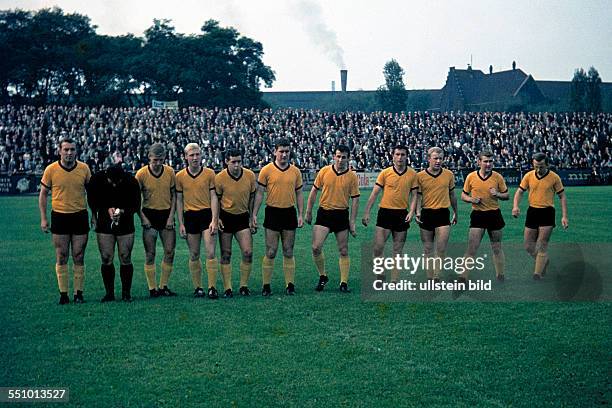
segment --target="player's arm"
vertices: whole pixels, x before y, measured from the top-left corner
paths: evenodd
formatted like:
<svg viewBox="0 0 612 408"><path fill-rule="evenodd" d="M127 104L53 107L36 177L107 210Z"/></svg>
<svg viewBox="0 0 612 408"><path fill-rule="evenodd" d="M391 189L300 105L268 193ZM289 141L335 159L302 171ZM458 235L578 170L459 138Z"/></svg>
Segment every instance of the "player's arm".
<svg viewBox="0 0 612 408"><path fill-rule="evenodd" d="M350 215L349 228L350 232L353 237L357 237L356 228L356 220L359 208L359 206L360 196L358 195L356 196L351 197L351 211Z"/></svg>
<svg viewBox="0 0 612 408"><path fill-rule="evenodd" d="M504 201L509 200L509 193L507 190L505 193L501 193L498 191L493 195L499 200L500 200Z"/></svg>
<svg viewBox="0 0 612 408"><path fill-rule="evenodd" d="M248 206L249 214L251 215L253 214L256 191L253 192L249 194L249 202ZM255 234L257 231L256 227L253 226L252 221L252 217L250 217L249 223L249 227L251 231L252 234Z"/></svg>
<svg viewBox="0 0 612 408"><path fill-rule="evenodd" d="M173 230L174 230L174 221L175 213L177 205L176 200L177 202L177 196L175 187L171 187L170 191L171 197L171 202L170 213L168 219L166 223L166 229Z"/></svg>
<svg viewBox="0 0 612 408"><path fill-rule="evenodd" d="M421 192L417 190L416 206L415 213L415 220L419 225L421 222L420 217L421 219L422 201L422 192Z"/></svg>
<svg viewBox="0 0 612 408"><path fill-rule="evenodd" d="M42 231L48 234L49 230L49 225L47 215L47 206L49 189L45 185L41 184L40 188L39 199L39 206L41 222L40 225Z"/></svg>
<svg viewBox="0 0 612 408"><path fill-rule="evenodd" d="M517 218L520 214L520 210L519 206L523 196L525 190L523 190L519 185L519 187L515 193L513 201L513 206L512 213L513 217Z"/></svg>
<svg viewBox="0 0 612 408"><path fill-rule="evenodd" d="M298 224L298 228L301 228L303 225L303 216L302 216L304 208L303 188L300 186L301 187L296 190L296 198L298 213L297 218Z"/></svg>
<svg viewBox="0 0 612 408"><path fill-rule="evenodd" d="M451 189L449 192L449 196L452 208L454 213L452 218L451 221L451 225L456 225L458 221L458 215L457 198L456 196L455 189Z"/></svg>
<svg viewBox="0 0 612 408"><path fill-rule="evenodd" d="M184 199L182 191L176 191L176 198L177 216L179 224L179 233L182 238L186 238L186 231L184 223Z"/></svg>
<svg viewBox="0 0 612 408"><path fill-rule="evenodd" d="M313 186L309 194L305 216L305 222L310 225L312 221L312 212L316 198L318 194L318 190L313 184Z"/></svg>
<svg viewBox="0 0 612 408"><path fill-rule="evenodd" d="M564 191L562 191L558 193L558 195L560 200L562 212L562 218L561 220L563 228L566 229L569 227L568 213L567 208L567 202L566 195Z"/></svg>
<svg viewBox="0 0 612 408"><path fill-rule="evenodd" d="M410 204L409 211L408 213L405 221L409 223L415 215L417 203L417 196L418 196L416 187L410 190Z"/></svg>
<svg viewBox="0 0 612 408"><path fill-rule="evenodd" d="M216 234L218 229L219 223L219 200L217 196L216 192L213 187L210 191L210 200L211 204L212 220L210 225L209 230L212 235Z"/></svg>
<svg viewBox="0 0 612 408"><path fill-rule="evenodd" d="M368 199L364 212L362 219L362 225L367 226L369 222L370 218L370 212L372 207L378 196L382 190L381 186L377 184L375 184L371 193Z"/></svg>
<svg viewBox="0 0 612 408"><path fill-rule="evenodd" d="M262 204L265 190L264 186L258 183L254 201L253 210L251 213L251 221L253 229L258 227L257 222L257 215Z"/></svg>

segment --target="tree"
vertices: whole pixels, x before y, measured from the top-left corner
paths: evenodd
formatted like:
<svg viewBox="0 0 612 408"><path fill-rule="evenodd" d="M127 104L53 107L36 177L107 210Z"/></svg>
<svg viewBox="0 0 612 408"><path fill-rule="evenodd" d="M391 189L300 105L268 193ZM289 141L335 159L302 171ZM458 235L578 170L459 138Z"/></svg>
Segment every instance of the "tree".
<svg viewBox="0 0 612 408"><path fill-rule="evenodd" d="M570 95L570 106L573 111L586 111L586 90L587 76L583 68L579 68L575 70L573 78L571 82Z"/></svg>
<svg viewBox="0 0 612 408"><path fill-rule="evenodd" d="M586 106L588 111L597 113L602 111L602 98L600 86L602 81L597 70L591 66L588 72L587 76L586 99Z"/></svg>
<svg viewBox="0 0 612 408"><path fill-rule="evenodd" d="M395 112L400 112L404 110L406 105L407 94L403 79L404 71L396 60L392 59L386 63L383 70L383 74L385 79L385 85L379 87L377 94L377 98L381 109L386 111Z"/></svg>

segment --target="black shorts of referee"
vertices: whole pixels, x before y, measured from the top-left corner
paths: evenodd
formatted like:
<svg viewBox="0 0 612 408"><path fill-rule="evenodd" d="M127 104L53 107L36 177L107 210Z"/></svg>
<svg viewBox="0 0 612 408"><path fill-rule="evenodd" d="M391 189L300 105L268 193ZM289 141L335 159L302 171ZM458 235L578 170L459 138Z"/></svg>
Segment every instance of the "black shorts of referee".
<svg viewBox="0 0 612 408"><path fill-rule="evenodd" d="M450 225L450 212L448 208L431 209L427 208L422 208L420 220L421 220L420 228L430 231L434 231L438 227L446 226Z"/></svg>
<svg viewBox="0 0 612 408"><path fill-rule="evenodd" d="M103 209L97 214L96 233L105 234L111 234L117 236L127 235L135 232L133 217L133 213L127 213L125 212L121 215L117 224L113 224L112 220L108 214L107 209Z"/></svg>
<svg viewBox="0 0 612 408"><path fill-rule="evenodd" d="M538 208L529 206L527 212L525 224L526 227L532 229L538 229L538 227L549 226L556 227L555 218L555 207L550 207Z"/></svg>
<svg viewBox="0 0 612 408"><path fill-rule="evenodd" d="M377 218L376 226L395 232L402 232L407 231L410 225L406 220L408 212L406 209L397 209L379 208Z"/></svg>
<svg viewBox="0 0 612 408"><path fill-rule="evenodd" d="M295 207L282 208L267 206L265 208L264 228L279 232L285 230L293 230L297 229L297 215Z"/></svg>
<svg viewBox="0 0 612 408"><path fill-rule="evenodd" d="M63 213L52 211L51 214L51 233L59 235L84 235L89 233L89 222L87 209L73 213Z"/></svg>
<svg viewBox="0 0 612 408"><path fill-rule="evenodd" d="M329 209L319 208L317 211L317 215L315 225L323 226L329 228L330 232L334 232L334 233L347 230L349 229L349 209Z"/></svg>
<svg viewBox="0 0 612 408"><path fill-rule="evenodd" d="M222 208L220 211L219 218L223 225L222 233L228 233L233 234L237 232L241 231L245 229L249 229L249 222L250 216L249 212L245 212L240 214L234 214L224 211Z"/></svg>
<svg viewBox="0 0 612 408"><path fill-rule="evenodd" d="M470 215L470 228L476 228L485 229L488 231L494 231L503 229L505 227L505 223L500 208L495 210L491 210L481 211L473 210Z"/></svg>
<svg viewBox="0 0 612 408"><path fill-rule="evenodd" d="M170 209L159 210L147 208L142 209L143 214L147 217L151 224L152 228L158 231L162 231L166 228L166 224L170 214Z"/></svg>
<svg viewBox="0 0 612 408"><path fill-rule="evenodd" d="M208 229L212 221L212 210L209 208L198 210L190 210L184 212L184 221L185 229L188 234L195 234L197 235Z"/></svg>

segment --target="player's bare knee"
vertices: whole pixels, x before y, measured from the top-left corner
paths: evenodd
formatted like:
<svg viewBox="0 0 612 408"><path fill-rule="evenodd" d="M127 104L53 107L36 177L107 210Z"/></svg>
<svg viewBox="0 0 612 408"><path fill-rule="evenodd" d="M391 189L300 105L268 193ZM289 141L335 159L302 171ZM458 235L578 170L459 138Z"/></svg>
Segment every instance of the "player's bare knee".
<svg viewBox="0 0 612 408"><path fill-rule="evenodd" d="M293 257L293 248L289 248L283 247L283 256L287 258L289 258Z"/></svg>
<svg viewBox="0 0 612 408"><path fill-rule="evenodd" d="M109 253L104 253L102 254L101 255L101 263L104 265L108 265L112 264L113 260L113 254Z"/></svg>
<svg viewBox="0 0 612 408"><path fill-rule="evenodd" d="M312 248L312 254L315 256L319 256L322 252L322 247L320 246L313 245Z"/></svg>
<svg viewBox="0 0 612 408"><path fill-rule="evenodd" d="M340 247L339 249L339 253L341 257L347 257L348 255L348 247Z"/></svg>
<svg viewBox="0 0 612 408"><path fill-rule="evenodd" d="M242 253L242 258L243 262L248 263L252 263L253 256L252 251L246 251Z"/></svg>
<svg viewBox="0 0 612 408"><path fill-rule="evenodd" d="M494 255L499 255L503 253L502 248L501 242L493 242L495 243L491 243L491 245L492 251Z"/></svg>
<svg viewBox="0 0 612 408"><path fill-rule="evenodd" d="M231 259L231 255L232 255L231 251L221 251L221 256L220 260L221 264L229 264Z"/></svg>
<svg viewBox="0 0 612 408"><path fill-rule="evenodd" d="M277 248L266 248L266 257L270 259L274 259L276 256L277 252Z"/></svg>
<svg viewBox="0 0 612 408"><path fill-rule="evenodd" d="M125 254L119 254L119 257L121 265L128 265L132 263L131 260L131 254L129 253Z"/></svg>

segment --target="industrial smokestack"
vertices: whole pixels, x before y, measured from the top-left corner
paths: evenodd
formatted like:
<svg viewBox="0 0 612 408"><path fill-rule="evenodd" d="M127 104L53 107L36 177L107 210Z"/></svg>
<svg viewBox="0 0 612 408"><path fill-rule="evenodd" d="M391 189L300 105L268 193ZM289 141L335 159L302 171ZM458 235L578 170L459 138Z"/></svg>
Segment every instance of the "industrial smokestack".
<svg viewBox="0 0 612 408"><path fill-rule="evenodd" d="M341 86L342 92L346 92L347 90L347 70L345 69L341 70L340 69L341 81Z"/></svg>
<svg viewBox="0 0 612 408"><path fill-rule="evenodd" d="M331 88L332 92L335 92L336 88L335 87L335 81L331 81Z"/></svg>

